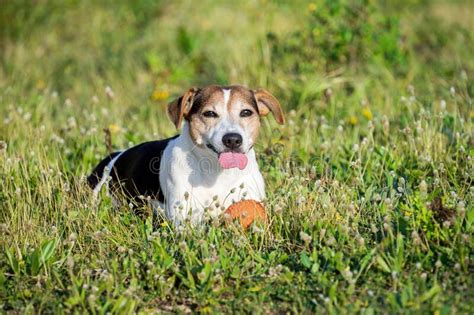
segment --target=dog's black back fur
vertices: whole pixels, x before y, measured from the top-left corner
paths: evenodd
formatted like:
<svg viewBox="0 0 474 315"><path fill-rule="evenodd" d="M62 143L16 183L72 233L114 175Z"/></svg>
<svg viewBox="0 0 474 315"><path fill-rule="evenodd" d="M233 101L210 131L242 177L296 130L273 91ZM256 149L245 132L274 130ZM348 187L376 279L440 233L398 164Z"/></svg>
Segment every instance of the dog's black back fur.
<svg viewBox="0 0 474 315"><path fill-rule="evenodd" d="M116 160L110 174L111 178L110 185L111 189L115 193L122 191L128 198L138 202L137 196L149 196L163 203L165 199L160 186L159 178L161 158L165 149L171 140L175 139L177 136L171 138L155 141L146 142L138 145L127 150ZM98 184L103 175L104 169L111 160L121 152L114 152L99 163L88 178L89 185L93 188Z"/></svg>

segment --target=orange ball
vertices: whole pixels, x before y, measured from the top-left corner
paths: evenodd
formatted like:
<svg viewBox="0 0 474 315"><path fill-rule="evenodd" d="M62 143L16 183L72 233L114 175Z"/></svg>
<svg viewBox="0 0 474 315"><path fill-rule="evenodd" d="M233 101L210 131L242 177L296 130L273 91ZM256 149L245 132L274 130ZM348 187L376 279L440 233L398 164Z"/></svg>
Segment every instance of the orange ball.
<svg viewBox="0 0 474 315"><path fill-rule="evenodd" d="M227 222L238 219L241 225L244 229L248 228L254 221L259 220L266 222L267 220L267 216L264 208L262 204L254 200L242 200L231 205L227 208L224 214Z"/></svg>

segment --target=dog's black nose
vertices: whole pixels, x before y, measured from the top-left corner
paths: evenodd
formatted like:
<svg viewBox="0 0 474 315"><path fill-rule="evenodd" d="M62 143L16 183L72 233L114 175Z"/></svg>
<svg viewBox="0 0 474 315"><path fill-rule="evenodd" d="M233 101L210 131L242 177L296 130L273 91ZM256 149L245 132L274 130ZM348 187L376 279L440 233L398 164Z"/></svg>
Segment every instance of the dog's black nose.
<svg viewBox="0 0 474 315"><path fill-rule="evenodd" d="M223 136L222 141L225 146L231 150L239 148L242 145L243 139L241 135L237 133L228 133Z"/></svg>

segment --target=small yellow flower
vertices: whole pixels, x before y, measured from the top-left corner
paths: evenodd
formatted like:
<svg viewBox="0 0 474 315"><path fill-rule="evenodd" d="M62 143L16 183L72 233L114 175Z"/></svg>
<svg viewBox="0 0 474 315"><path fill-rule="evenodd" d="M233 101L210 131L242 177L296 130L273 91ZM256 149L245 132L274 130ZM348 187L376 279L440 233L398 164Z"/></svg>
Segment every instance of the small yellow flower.
<svg viewBox="0 0 474 315"><path fill-rule="evenodd" d="M108 128L112 134L118 133L121 129L121 127L119 125L115 124L110 124L108 127Z"/></svg>
<svg viewBox="0 0 474 315"><path fill-rule="evenodd" d="M362 110L362 114L366 119L371 120L373 119L373 115L370 109L371 108L366 107Z"/></svg>
<svg viewBox="0 0 474 315"><path fill-rule="evenodd" d="M349 117L348 120L351 125L356 125L358 122L358 120L356 116L353 115Z"/></svg>
<svg viewBox="0 0 474 315"><path fill-rule="evenodd" d="M343 221L343 219L341 215L337 212L335 214L335 219L338 223L339 222Z"/></svg>
<svg viewBox="0 0 474 315"><path fill-rule="evenodd" d="M36 83L36 88L40 90L43 90L46 86L45 82L41 79L39 79Z"/></svg>
<svg viewBox="0 0 474 315"><path fill-rule="evenodd" d="M316 11L317 7L315 3L312 3L308 4L308 10L309 12L313 12Z"/></svg>
<svg viewBox="0 0 474 315"><path fill-rule="evenodd" d="M167 222L162 222L164 223L161 223L162 228L163 227L167 227L168 226Z"/></svg>
<svg viewBox="0 0 474 315"><path fill-rule="evenodd" d="M169 93L168 91L160 90L156 90L152 93L151 97L153 101L156 101L165 100L169 97Z"/></svg>

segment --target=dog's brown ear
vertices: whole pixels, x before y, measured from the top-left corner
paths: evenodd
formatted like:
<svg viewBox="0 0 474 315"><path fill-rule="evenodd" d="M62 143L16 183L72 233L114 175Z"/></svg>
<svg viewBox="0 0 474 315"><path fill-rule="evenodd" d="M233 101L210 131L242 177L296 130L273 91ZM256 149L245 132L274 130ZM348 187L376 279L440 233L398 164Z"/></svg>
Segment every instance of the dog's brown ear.
<svg viewBox="0 0 474 315"><path fill-rule="evenodd" d="M284 124L285 120L284 115L279 102L273 95L264 89L258 89L253 91L256 99L259 112L260 116L266 116L270 112L273 114L276 120L280 124Z"/></svg>
<svg viewBox="0 0 474 315"><path fill-rule="evenodd" d="M190 110L192 106L193 101L195 94L198 92L199 88L192 87L185 93L182 96L168 104L168 114L172 122L173 122L177 129L179 129L181 125L183 118Z"/></svg>

